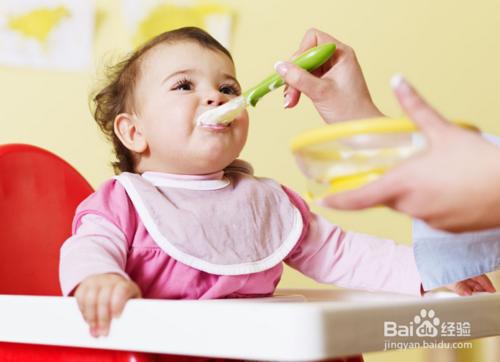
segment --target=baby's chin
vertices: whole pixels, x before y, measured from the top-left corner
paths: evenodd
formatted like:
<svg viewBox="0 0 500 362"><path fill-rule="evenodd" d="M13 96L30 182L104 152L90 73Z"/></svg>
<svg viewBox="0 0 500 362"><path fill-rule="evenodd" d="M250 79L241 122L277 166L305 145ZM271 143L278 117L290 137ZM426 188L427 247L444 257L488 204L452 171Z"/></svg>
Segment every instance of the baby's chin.
<svg viewBox="0 0 500 362"><path fill-rule="evenodd" d="M204 175L216 173L223 170L229 166L234 160L228 163L214 164L199 165L195 168L191 168L189 171L183 172L181 172L185 174L196 175Z"/></svg>
<svg viewBox="0 0 500 362"><path fill-rule="evenodd" d="M213 150L206 153L199 154L196 163L201 172L199 173L210 173L219 171L224 169L232 163L239 156L239 152L231 150L224 151L220 151L214 152Z"/></svg>
<svg viewBox="0 0 500 362"><path fill-rule="evenodd" d="M203 169L204 173L210 173L217 172L224 169L236 160L237 156L238 155L236 155L229 157L226 155L222 157L210 157L206 159L203 165L200 165L200 170Z"/></svg>

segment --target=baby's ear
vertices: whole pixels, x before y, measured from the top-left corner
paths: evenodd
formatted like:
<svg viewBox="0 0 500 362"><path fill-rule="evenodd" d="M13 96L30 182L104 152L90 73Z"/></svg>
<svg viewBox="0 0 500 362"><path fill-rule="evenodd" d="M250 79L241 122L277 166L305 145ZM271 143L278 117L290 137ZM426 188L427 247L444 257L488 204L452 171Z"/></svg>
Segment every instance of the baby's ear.
<svg viewBox="0 0 500 362"><path fill-rule="evenodd" d="M117 136L125 147L130 150L136 153L142 153L146 150L147 146L147 142L145 137L140 126L139 121L136 116L128 113L122 113L115 117L114 124L114 131Z"/></svg>

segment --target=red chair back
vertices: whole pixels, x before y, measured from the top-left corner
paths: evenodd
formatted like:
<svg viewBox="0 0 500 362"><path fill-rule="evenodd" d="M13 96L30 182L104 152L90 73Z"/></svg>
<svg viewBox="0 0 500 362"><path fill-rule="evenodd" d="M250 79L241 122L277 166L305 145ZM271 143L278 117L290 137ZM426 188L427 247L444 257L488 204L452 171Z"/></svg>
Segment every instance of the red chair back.
<svg viewBox="0 0 500 362"><path fill-rule="evenodd" d="M61 295L58 278L59 248L71 232L71 225L75 210L79 203L93 191L92 187L71 165L52 153L34 146L21 144L0 145L0 294L57 295Z"/></svg>

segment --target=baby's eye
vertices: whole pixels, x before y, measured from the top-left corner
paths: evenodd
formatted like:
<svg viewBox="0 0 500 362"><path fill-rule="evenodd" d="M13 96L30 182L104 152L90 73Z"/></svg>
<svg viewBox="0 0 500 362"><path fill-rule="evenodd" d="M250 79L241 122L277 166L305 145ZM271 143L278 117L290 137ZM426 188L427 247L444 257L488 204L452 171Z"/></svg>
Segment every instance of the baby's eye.
<svg viewBox="0 0 500 362"><path fill-rule="evenodd" d="M189 91L193 89L193 84L190 80L186 79L183 79L174 84L172 90L176 90Z"/></svg>
<svg viewBox="0 0 500 362"><path fill-rule="evenodd" d="M234 85L222 85L219 89L220 92L225 94L232 95L239 95L240 93L240 88Z"/></svg>

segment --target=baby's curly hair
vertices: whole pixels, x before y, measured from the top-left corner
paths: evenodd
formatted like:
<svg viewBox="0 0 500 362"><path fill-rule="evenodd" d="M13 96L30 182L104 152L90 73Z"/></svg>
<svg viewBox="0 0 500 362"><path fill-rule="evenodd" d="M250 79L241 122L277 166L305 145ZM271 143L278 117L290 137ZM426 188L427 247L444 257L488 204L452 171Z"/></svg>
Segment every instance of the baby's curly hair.
<svg viewBox="0 0 500 362"><path fill-rule="evenodd" d="M151 49L160 44L167 43L172 44L181 41L192 41L206 48L224 53L233 61L232 57L229 51L208 33L198 27L185 27L165 32L151 39L118 63L107 68L106 75L107 80L104 87L91 95L91 107L94 118L100 128L107 138L112 142L116 159L112 164L115 174L122 172L135 172L135 161L133 153L122 144L114 131L114 120L120 113L133 111L133 95L141 64L145 54Z"/></svg>

